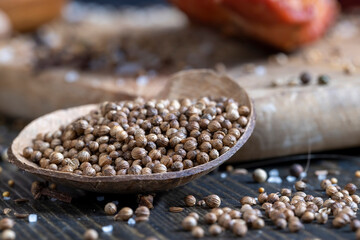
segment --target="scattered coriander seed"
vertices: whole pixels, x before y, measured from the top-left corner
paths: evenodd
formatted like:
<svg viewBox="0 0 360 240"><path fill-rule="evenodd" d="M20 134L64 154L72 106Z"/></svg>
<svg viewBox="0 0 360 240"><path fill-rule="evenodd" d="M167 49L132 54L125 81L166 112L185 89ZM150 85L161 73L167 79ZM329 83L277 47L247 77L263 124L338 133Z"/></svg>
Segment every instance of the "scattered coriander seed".
<svg viewBox="0 0 360 240"><path fill-rule="evenodd" d="M334 186L331 185L327 187L326 190L326 194L329 196L331 196L337 192L338 192L338 189Z"/></svg>
<svg viewBox="0 0 360 240"><path fill-rule="evenodd" d="M318 84L321 85L325 85L329 84L330 81L330 77L327 75L323 74L319 76L318 79Z"/></svg>
<svg viewBox="0 0 360 240"><path fill-rule="evenodd" d="M355 177L358 178L360 178L360 170L357 170L355 173Z"/></svg>
<svg viewBox="0 0 360 240"><path fill-rule="evenodd" d="M220 206L221 204L221 200L219 196L213 194L208 196L204 199L206 204L209 208L216 208Z"/></svg>
<svg viewBox="0 0 360 240"><path fill-rule="evenodd" d="M105 213L108 215L113 215L117 212L117 208L115 204L111 202L109 203L107 203L104 208Z"/></svg>
<svg viewBox="0 0 360 240"><path fill-rule="evenodd" d="M281 195L284 196L290 197L292 193L291 189L286 188L282 188L280 192Z"/></svg>
<svg viewBox="0 0 360 240"><path fill-rule="evenodd" d="M4 240L12 240L16 239L16 234L13 230L8 229L4 230L1 234L1 239Z"/></svg>
<svg viewBox="0 0 360 240"><path fill-rule="evenodd" d="M208 213L204 216L204 221L208 224L212 224L216 223L217 219L217 217L215 213L210 212Z"/></svg>
<svg viewBox="0 0 360 240"><path fill-rule="evenodd" d="M301 181L297 181L295 184L295 189L298 191L302 191L306 189L307 184L305 182Z"/></svg>
<svg viewBox="0 0 360 240"><path fill-rule="evenodd" d="M184 230L190 231L191 230L195 227L196 227L197 223L197 221L194 217L190 216L188 216L184 218L182 222L182 226Z"/></svg>
<svg viewBox="0 0 360 240"><path fill-rule="evenodd" d="M309 84L310 83L312 79L311 75L307 72L302 72L300 75L300 79L302 84L305 85Z"/></svg>
<svg viewBox="0 0 360 240"><path fill-rule="evenodd" d="M297 232L303 229L304 227L302 223L298 220L296 222L296 220L294 221L289 221L288 227L289 227L290 232Z"/></svg>
<svg viewBox="0 0 360 240"><path fill-rule="evenodd" d="M344 188L346 190L352 195L355 194L355 193L357 189L356 185L352 183L348 183Z"/></svg>
<svg viewBox="0 0 360 240"><path fill-rule="evenodd" d="M280 229L285 229L287 227L287 223L286 219L282 218L279 218L275 220L275 226Z"/></svg>
<svg viewBox="0 0 360 240"><path fill-rule="evenodd" d="M247 230L248 230L246 225L241 223L235 223L233 226L233 233L237 236L243 237L247 234Z"/></svg>
<svg viewBox="0 0 360 240"><path fill-rule="evenodd" d="M360 238L360 230L359 228L356 232L356 239L359 240Z"/></svg>
<svg viewBox="0 0 360 240"><path fill-rule="evenodd" d="M258 200L260 204L261 204L265 203L268 199L268 197L267 193L263 192L264 193L260 193L258 197Z"/></svg>
<svg viewBox="0 0 360 240"><path fill-rule="evenodd" d="M231 165L227 165L226 167L226 171L229 172L233 172L234 171L234 167Z"/></svg>
<svg viewBox="0 0 360 240"><path fill-rule="evenodd" d="M325 212L320 212L315 214L316 219L319 224L325 224L328 220L328 214Z"/></svg>
<svg viewBox="0 0 360 240"><path fill-rule="evenodd" d="M93 229L87 229L84 234L83 237L84 240L97 240L99 236L97 231Z"/></svg>
<svg viewBox="0 0 360 240"><path fill-rule="evenodd" d="M257 169L253 172L253 177L254 181L261 183L261 182L265 182L267 178L267 174L265 170L259 168Z"/></svg>
<svg viewBox="0 0 360 240"><path fill-rule="evenodd" d="M354 231L358 231L356 230L360 229L360 220L356 219L353 219L350 224L351 230Z"/></svg>
<svg viewBox="0 0 360 240"><path fill-rule="evenodd" d="M192 236L196 238L200 238L204 237L204 232L203 228L202 228L198 226L197 226L193 228L192 231Z"/></svg>
<svg viewBox="0 0 360 240"><path fill-rule="evenodd" d="M251 205L255 205L256 203L256 202L255 198L248 196L244 196L240 201L241 204L243 205L247 204L251 206Z"/></svg>
<svg viewBox="0 0 360 240"><path fill-rule="evenodd" d="M360 197L359 196L354 194L355 195L351 195L352 200L357 204L359 204L360 202Z"/></svg>
<svg viewBox="0 0 360 240"><path fill-rule="evenodd" d="M189 195L185 197L184 200L186 206L190 207L195 206L196 202L196 198L192 195Z"/></svg>
<svg viewBox="0 0 360 240"><path fill-rule="evenodd" d="M6 191L2 193L2 196L5 197L10 197L10 192L8 191Z"/></svg>
<svg viewBox="0 0 360 240"><path fill-rule="evenodd" d="M222 227L217 224L212 224L209 228L209 233L214 236L217 236L221 234L222 232Z"/></svg>
<svg viewBox="0 0 360 240"><path fill-rule="evenodd" d="M344 227L346 224L346 220L343 218L339 217L335 217L332 223L333 227L338 228Z"/></svg>
<svg viewBox="0 0 360 240"><path fill-rule="evenodd" d="M131 208L127 207L123 207L114 217L114 220L118 220L125 221L129 220L133 215L133 210Z"/></svg>
<svg viewBox="0 0 360 240"><path fill-rule="evenodd" d="M6 215L7 215L13 210L9 208L4 208L3 210L3 214ZM1 230L1 229L0 228L0 230Z"/></svg>
<svg viewBox="0 0 360 240"><path fill-rule="evenodd" d="M251 224L253 225L251 225L253 229L260 229L264 227L265 225L265 223L263 219L261 218L256 218Z"/></svg>
<svg viewBox="0 0 360 240"><path fill-rule="evenodd" d="M294 177L299 178L301 174L304 170L302 166L299 164L293 164L290 168L290 175L292 176L296 176Z"/></svg>
<svg viewBox="0 0 360 240"><path fill-rule="evenodd" d="M10 229L13 228L13 227L15 223L12 219L8 218L4 218L0 220L0 230Z"/></svg>
<svg viewBox="0 0 360 240"><path fill-rule="evenodd" d="M148 217L150 216L150 212L149 208L148 208L145 206L139 206L135 211L135 213L136 217L140 217L145 216L143 217Z"/></svg>
<svg viewBox="0 0 360 240"><path fill-rule="evenodd" d="M13 187L15 183L14 180L8 180L8 185L9 187Z"/></svg>
<svg viewBox="0 0 360 240"><path fill-rule="evenodd" d="M272 193L268 195L268 197L267 201L270 203L274 203L279 200L279 196L275 193Z"/></svg>
<svg viewBox="0 0 360 240"><path fill-rule="evenodd" d="M331 181L329 179L325 179L321 181L321 188L324 190L326 190L327 187L332 185Z"/></svg>
<svg viewBox="0 0 360 240"><path fill-rule="evenodd" d="M191 214L190 212L188 216L194 217L197 221L199 220L199 216L198 213L194 212L191 212Z"/></svg>
<svg viewBox="0 0 360 240"><path fill-rule="evenodd" d="M262 187L261 186L258 190L259 193L264 193L265 191L266 190Z"/></svg>
<svg viewBox="0 0 360 240"><path fill-rule="evenodd" d="M332 184L337 184L338 182L337 178L331 178L330 180Z"/></svg>
<svg viewBox="0 0 360 240"><path fill-rule="evenodd" d="M301 216L301 220L306 223L309 223L313 221L315 217L314 213L309 211L307 211Z"/></svg>
<svg viewBox="0 0 360 240"><path fill-rule="evenodd" d="M170 207L169 210L169 212L178 213L184 211L184 208L178 207Z"/></svg>

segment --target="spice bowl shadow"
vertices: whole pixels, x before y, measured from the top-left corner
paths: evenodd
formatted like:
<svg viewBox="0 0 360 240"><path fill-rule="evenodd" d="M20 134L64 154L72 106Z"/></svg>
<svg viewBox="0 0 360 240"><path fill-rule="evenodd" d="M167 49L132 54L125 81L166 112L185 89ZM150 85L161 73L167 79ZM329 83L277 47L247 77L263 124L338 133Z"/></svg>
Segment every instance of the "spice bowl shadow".
<svg viewBox="0 0 360 240"><path fill-rule="evenodd" d="M208 96L218 97L223 96L230 97L237 101L239 104L248 106L250 110L248 117L248 123L244 132L233 147L227 152L210 162L177 172L171 172L142 175L92 176L86 176L73 173L56 171L43 168L22 156L22 150L26 147L32 145L32 139L40 132L52 132L58 129L61 125L65 125L99 107L98 104L85 105L52 112L36 119L26 126L15 139L8 151L9 161L21 169L52 182L88 191L108 193L133 193L165 191L183 185L204 175L210 172L226 161L236 153L245 143L251 135L255 126L255 114L253 104L246 91L226 75L222 75L210 70L202 69L204 70L192 70L182 71L172 76L169 80L167 84L157 98L162 99L196 98Z"/></svg>

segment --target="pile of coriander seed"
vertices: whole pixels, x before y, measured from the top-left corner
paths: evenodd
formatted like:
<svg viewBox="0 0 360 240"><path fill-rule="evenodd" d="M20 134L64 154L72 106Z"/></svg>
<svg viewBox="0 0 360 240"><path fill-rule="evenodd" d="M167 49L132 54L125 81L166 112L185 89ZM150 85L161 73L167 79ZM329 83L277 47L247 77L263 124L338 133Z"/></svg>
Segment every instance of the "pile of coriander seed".
<svg viewBox="0 0 360 240"><path fill-rule="evenodd" d="M207 232L213 236L218 236L226 231L230 231L236 236L242 237L246 235L249 229L260 229L264 227L265 223L264 219L270 219L272 223L276 228L291 232L298 232L305 228L305 225L310 223L325 224L331 218L333 228L341 228L350 225L351 230L356 232L356 239L360 239L360 220L357 219L356 214L360 201L360 197L356 195L357 187L353 183L349 183L342 189L333 178L332 180L326 179L321 181L321 186L328 198L315 197L304 192L307 188L307 184L301 180L295 183L295 194L288 188L284 188L275 193L266 193L264 188L260 187L258 197L245 196L240 199L241 209L226 207L220 208L221 200L217 195L211 195L197 202L200 206L210 209L203 217L202 215L203 220L199 220L200 218L199 214L192 212L182 220L182 226L185 231L191 231L192 235L197 238L205 237L206 233L203 227L198 225L199 221L209 225ZM186 206L190 207L195 206L196 198L191 195L185 197L184 201Z"/></svg>
<svg viewBox="0 0 360 240"><path fill-rule="evenodd" d="M24 157L40 165L41 168L90 176L110 176L130 174L137 175L179 171L212 161L232 148L244 132L247 125L250 109L246 106L241 106L231 98L222 97L218 98L203 97L198 99L166 100L154 100L146 101L142 99L120 102L105 102L100 105L100 109L95 110L52 133L38 134L33 141L33 146L24 148L23 153Z"/></svg>

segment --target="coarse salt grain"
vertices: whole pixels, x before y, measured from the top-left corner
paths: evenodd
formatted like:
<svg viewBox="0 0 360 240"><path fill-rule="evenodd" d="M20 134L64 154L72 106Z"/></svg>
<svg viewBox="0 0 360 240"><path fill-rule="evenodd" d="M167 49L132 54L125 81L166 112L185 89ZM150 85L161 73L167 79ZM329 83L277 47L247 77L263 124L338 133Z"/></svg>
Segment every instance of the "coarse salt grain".
<svg viewBox="0 0 360 240"><path fill-rule="evenodd" d="M271 169L269 172L269 176L279 176L279 171L276 169Z"/></svg>
<svg viewBox="0 0 360 240"><path fill-rule="evenodd" d="M128 223L128 225L132 226L136 224L136 221L132 218L130 218L127 223Z"/></svg>
<svg viewBox="0 0 360 240"><path fill-rule="evenodd" d="M12 198L10 197L3 197L4 200L10 200Z"/></svg>
<svg viewBox="0 0 360 240"><path fill-rule="evenodd" d="M227 174L225 173L221 173L220 177L224 179L225 178L227 177Z"/></svg>
<svg viewBox="0 0 360 240"><path fill-rule="evenodd" d="M75 82L78 80L79 76L78 72L76 71L70 71L66 73L65 76L65 81L70 83Z"/></svg>
<svg viewBox="0 0 360 240"><path fill-rule="evenodd" d="M272 176L268 178L267 182L272 183L281 184L282 183L282 179L280 177L276 176Z"/></svg>
<svg viewBox="0 0 360 240"><path fill-rule="evenodd" d="M37 222L37 214L31 214L28 216L28 220L30 223Z"/></svg>
<svg viewBox="0 0 360 240"><path fill-rule="evenodd" d="M301 172L300 175L301 178L305 178L307 175L307 173L305 172Z"/></svg>
<svg viewBox="0 0 360 240"><path fill-rule="evenodd" d="M144 86L148 84L149 80L150 79L146 76L142 75L143 76L139 76L136 80L137 85L142 86Z"/></svg>
<svg viewBox="0 0 360 240"><path fill-rule="evenodd" d="M108 233L112 232L113 230L113 226L111 225L106 225L108 226L103 226L102 229L103 232Z"/></svg>
<svg viewBox="0 0 360 240"><path fill-rule="evenodd" d="M296 177L290 175L286 177L286 180L289 182L294 182L296 179Z"/></svg>
<svg viewBox="0 0 360 240"><path fill-rule="evenodd" d="M265 67L260 65L260 66L255 67L255 71L254 69L255 74L261 76L265 75L267 70L266 69Z"/></svg>

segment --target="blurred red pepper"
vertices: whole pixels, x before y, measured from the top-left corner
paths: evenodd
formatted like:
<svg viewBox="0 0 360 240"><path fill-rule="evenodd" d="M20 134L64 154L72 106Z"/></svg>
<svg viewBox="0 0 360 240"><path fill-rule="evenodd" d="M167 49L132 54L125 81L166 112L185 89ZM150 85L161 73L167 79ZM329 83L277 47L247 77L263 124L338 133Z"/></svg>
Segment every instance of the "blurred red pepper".
<svg viewBox="0 0 360 240"><path fill-rule="evenodd" d="M317 39L325 32L328 27L334 20L338 11L338 6L336 0L169 0L183 11L192 19L199 22L219 28L223 31L228 33L235 34L244 33L256 39L283 50L292 50Z"/></svg>

